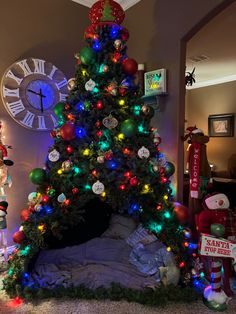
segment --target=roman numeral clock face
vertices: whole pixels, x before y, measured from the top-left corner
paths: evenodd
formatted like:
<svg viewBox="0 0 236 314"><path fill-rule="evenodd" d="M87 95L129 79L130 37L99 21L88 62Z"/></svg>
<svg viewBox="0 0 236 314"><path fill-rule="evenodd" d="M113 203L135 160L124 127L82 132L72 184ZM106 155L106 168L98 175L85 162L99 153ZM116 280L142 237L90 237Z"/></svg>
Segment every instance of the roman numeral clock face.
<svg viewBox="0 0 236 314"><path fill-rule="evenodd" d="M54 65L42 59L28 58L16 62L10 66L4 74L1 86L1 91L3 103L6 109L13 119L21 125L31 130L44 131L51 130L57 126L57 120L53 112L53 107L60 101L65 101L68 92L67 85L67 80L62 72Z"/></svg>

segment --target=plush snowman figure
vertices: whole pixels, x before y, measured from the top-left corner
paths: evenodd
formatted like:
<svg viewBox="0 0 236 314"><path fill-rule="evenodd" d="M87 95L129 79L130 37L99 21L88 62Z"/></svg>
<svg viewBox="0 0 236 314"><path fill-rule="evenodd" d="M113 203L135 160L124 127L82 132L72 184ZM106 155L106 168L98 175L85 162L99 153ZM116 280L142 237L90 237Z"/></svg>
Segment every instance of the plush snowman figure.
<svg viewBox="0 0 236 314"><path fill-rule="evenodd" d="M232 217L231 212L229 208L229 201L226 195L221 193L215 193L208 195L204 198L203 203L204 210L198 215L197 228L200 233L210 234L217 237L222 237L226 238L232 234L229 234L229 223L232 223ZM233 293L230 288L231 264L231 260L227 258L223 258L213 257L211 264L211 285L205 289L204 296L206 301L206 305L210 307L215 309L224 307L227 301L228 297L231 297ZM224 270L223 281L223 287L221 287L222 265Z"/></svg>
<svg viewBox="0 0 236 314"><path fill-rule="evenodd" d="M5 263L7 260L7 254L6 250L7 246L6 237L6 232L7 224L6 219L8 203L5 201L1 201L0 204L0 248L3 248L4 256Z"/></svg>

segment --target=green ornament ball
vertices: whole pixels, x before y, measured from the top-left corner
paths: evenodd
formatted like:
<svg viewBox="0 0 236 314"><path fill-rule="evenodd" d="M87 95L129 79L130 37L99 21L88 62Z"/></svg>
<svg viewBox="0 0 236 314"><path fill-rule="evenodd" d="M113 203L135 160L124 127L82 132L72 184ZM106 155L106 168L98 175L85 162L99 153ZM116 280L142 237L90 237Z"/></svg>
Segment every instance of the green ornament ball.
<svg viewBox="0 0 236 314"><path fill-rule="evenodd" d="M53 109L56 116L59 117L62 115L65 105L64 103L60 102L58 103L54 106L54 109Z"/></svg>
<svg viewBox="0 0 236 314"><path fill-rule="evenodd" d="M40 168L36 168L32 170L31 171L29 175L29 178L32 183L36 185L40 185L44 183L46 179L46 171L44 169Z"/></svg>
<svg viewBox="0 0 236 314"><path fill-rule="evenodd" d="M137 132L137 125L135 121L131 119L126 119L128 120L123 121L121 125L121 131L126 137L130 137L134 136Z"/></svg>
<svg viewBox="0 0 236 314"><path fill-rule="evenodd" d="M221 224L212 224L211 227L211 234L217 237L223 237L225 233L225 227Z"/></svg>
<svg viewBox="0 0 236 314"><path fill-rule="evenodd" d="M80 57L81 63L87 65L95 62L96 57L96 53L95 52L92 48L88 47L84 47L80 52Z"/></svg>
<svg viewBox="0 0 236 314"><path fill-rule="evenodd" d="M175 167L173 163L169 162L167 162L165 168L165 172L167 177L168 177L172 176L175 172Z"/></svg>

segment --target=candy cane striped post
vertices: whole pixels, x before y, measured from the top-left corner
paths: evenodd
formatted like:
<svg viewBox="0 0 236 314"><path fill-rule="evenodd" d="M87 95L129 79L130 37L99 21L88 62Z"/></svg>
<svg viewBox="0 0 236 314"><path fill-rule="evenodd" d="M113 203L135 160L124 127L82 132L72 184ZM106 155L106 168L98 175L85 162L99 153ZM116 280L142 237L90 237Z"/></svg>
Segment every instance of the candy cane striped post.
<svg viewBox="0 0 236 314"><path fill-rule="evenodd" d="M221 292L221 275L222 261L219 259L217 259L213 258L213 260L211 264L212 267L211 272L211 283L212 291L217 292Z"/></svg>

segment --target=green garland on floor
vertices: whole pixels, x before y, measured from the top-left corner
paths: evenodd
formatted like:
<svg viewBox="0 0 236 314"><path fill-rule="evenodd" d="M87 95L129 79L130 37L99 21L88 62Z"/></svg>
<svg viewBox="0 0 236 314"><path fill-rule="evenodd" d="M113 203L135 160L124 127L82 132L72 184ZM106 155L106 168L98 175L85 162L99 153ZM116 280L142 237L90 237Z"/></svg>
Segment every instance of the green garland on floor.
<svg viewBox="0 0 236 314"><path fill-rule="evenodd" d="M164 306L171 302L178 303L176 302L183 303L197 301L195 300L199 299L199 295L192 287L171 286L162 286L154 290L150 288L147 288L143 290L138 290L126 288L114 283L110 288L105 288L101 287L94 290L89 289L82 285L78 287L68 288L61 287L53 290L40 288L36 290L32 290L32 289L28 287L24 288L21 296L27 301L51 298L60 299L64 299L68 298L70 299L103 300L108 299L114 301L118 301L125 300L129 302L136 302L144 305L156 307L157 306Z"/></svg>

